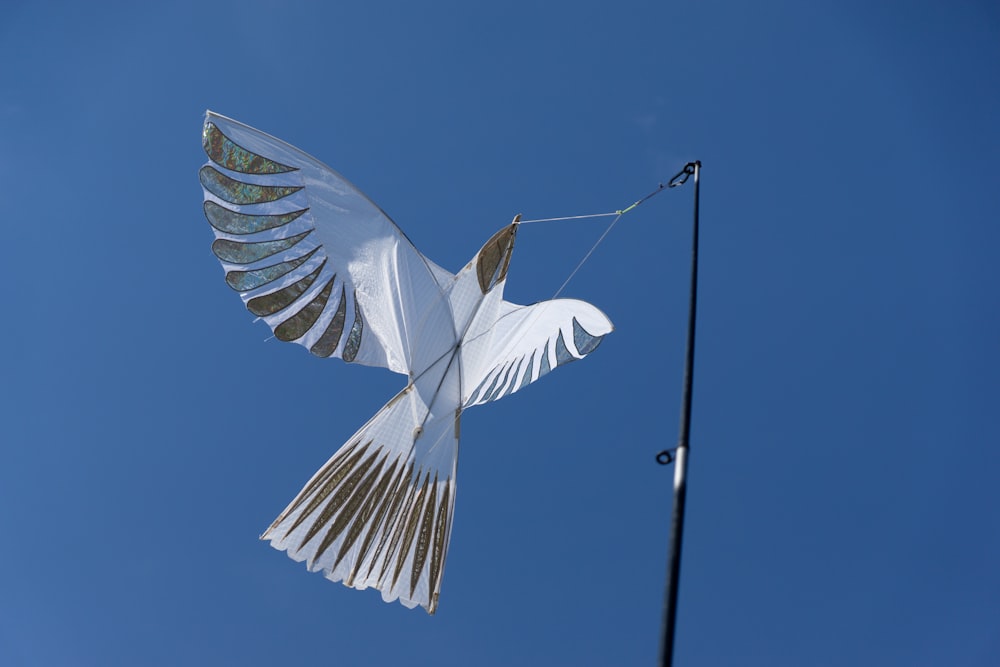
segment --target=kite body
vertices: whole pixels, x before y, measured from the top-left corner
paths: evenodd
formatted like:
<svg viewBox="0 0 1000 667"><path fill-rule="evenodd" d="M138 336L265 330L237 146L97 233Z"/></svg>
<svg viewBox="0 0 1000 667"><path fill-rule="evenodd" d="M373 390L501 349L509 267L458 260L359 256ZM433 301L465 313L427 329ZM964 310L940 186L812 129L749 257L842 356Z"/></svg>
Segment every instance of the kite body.
<svg viewBox="0 0 1000 667"><path fill-rule="evenodd" d="M406 375L409 382L322 467L261 537L331 580L360 589L377 587L386 601L398 600L408 607L422 606L432 614L436 609L452 523L461 413L464 409L512 394L556 367L588 355L613 328L604 313L582 301L561 298L522 307L503 300L503 291L519 218L496 233L461 271L454 275L425 258L382 210L336 172L294 147L236 121L208 112L202 142L210 160L200 171L205 213L217 237L211 249L223 264L228 285L239 293L248 309L267 323L279 340L300 344L317 356L387 368Z"/></svg>

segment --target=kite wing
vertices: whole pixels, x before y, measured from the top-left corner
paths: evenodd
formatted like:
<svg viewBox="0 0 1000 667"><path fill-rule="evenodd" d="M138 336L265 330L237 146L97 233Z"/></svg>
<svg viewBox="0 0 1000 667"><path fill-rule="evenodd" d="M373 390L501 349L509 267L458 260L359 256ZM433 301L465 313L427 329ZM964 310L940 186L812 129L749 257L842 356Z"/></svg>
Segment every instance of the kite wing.
<svg viewBox="0 0 1000 667"><path fill-rule="evenodd" d="M499 313L493 325L480 332L475 332L476 322L470 329L470 334L463 343L463 387L467 388L462 400L465 408L495 400L512 393L545 375L552 369L584 357L598 346L604 336L613 330L612 322L599 310L586 302L570 299L556 299L522 307L503 300L499 305Z"/></svg>
<svg viewBox="0 0 1000 667"><path fill-rule="evenodd" d="M212 250L222 263L229 286L239 292L247 308L267 323L279 340L300 344L317 356L382 367L405 374L418 374L457 341L445 290L454 276L426 259L379 207L337 173L293 146L233 120L208 111L203 132L203 144L210 161L199 171L204 193L204 211L216 235Z"/></svg>

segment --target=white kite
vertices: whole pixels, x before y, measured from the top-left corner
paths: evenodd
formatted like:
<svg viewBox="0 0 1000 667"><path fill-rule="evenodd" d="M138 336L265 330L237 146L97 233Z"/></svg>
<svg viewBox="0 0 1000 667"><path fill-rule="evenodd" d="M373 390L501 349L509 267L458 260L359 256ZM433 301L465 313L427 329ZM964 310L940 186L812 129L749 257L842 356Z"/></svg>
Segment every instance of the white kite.
<svg viewBox="0 0 1000 667"><path fill-rule="evenodd" d="M559 366L588 355L614 327L602 312L581 300L557 299L522 307L503 300L503 291L519 217L495 234L456 276L425 258L379 207L332 169L298 149L236 121L208 112L203 131L203 145L211 161L200 169L205 213L216 235L212 250L221 261L230 287L239 292L247 308L267 323L279 340L300 344L316 356L381 367L406 375L408 383L321 468L261 537L329 579L359 589L378 588L386 602L399 599L406 607L422 606L431 614L437 607L455 502L460 415L465 409L510 395Z"/></svg>

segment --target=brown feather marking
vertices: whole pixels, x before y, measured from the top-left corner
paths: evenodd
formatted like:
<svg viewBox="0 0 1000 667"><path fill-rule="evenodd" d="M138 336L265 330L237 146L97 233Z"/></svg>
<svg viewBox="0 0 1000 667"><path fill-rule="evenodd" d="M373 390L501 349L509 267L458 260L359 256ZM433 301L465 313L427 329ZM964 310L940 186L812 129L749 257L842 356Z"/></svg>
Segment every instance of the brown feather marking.
<svg viewBox="0 0 1000 667"><path fill-rule="evenodd" d="M326 550L347 526L366 500L385 463L387 457L379 461L372 472L350 492L350 497L331 525L323 539L314 557L314 561L318 561Z"/></svg>
<svg viewBox="0 0 1000 667"><path fill-rule="evenodd" d="M397 465L399 461L394 461L382 475L377 485L349 529L346 537L339 550L333 568L337 567L350 549L360 536L366 524L372 516L377 505L385 505L387 492ZM350 573L350 581L346 582L350 586L353 582L353 575L359 561L364 557L363 547Z"/></svg>
<svg viewBox="0 0 1000 667"><path fill-rule="evenodd" d="M359 440L342 449L331 460L320 469L276 520L272 523L265 535L266 535L289 516L300 504L320 486L325 483L341 464L354 450L360 444Z"/></svg>
<svg viewBox="0 0 1000 667"><path fill-rule="evenodd" d="M409 513L403 540L400 544L400 549L391 585L395 586L413 543L418 521L419 521L429 482L429 471L425 476L425 481L415 497L414 505Z"/></svg>
<svg viewBox="0 0 1000 667"><path fill-rule="evenodd" d="M441 503L438 508L435 525L433 549L431 555L430 578L431 604L430 613L436 606L445 555L445 550L447 535L447 525L451 492L451 481L449 476L447 480Z"/></svg>
<svg viewBox="0 0 1000 667"><path fill-rule="evenodd" d="M330 521L352 495L364 476L374 463L380 452L377 448L372 455L359 464L356 470L351 471L350 475L340 485L314 521L298 548L300 550ZM367 446L361 451L367 451Z"/></svg>
<svg viewBox="0 0 1000 667"><path fill-rule="evenodd" d="M408 482L412 477L413 467L412 460L408 467L403 473L400 482L395 490L393 500L387 515L383 533L369 567L368 576L371 576L372 572L393 532L393 528L397 525L400 515L400 507L406 504L404 499L413 488ZM380 577L385 573L383 568Z"/></svg>
<svg viewBox="0 0 1000 667"><path fill-rule="evenodd" d="M410 596L413 597L420 575L424 567L430 544L437 493L438 477L436 473L429 497L426 502L418 536L414 558L410 584Z"/></svg>
<svg viewBox="0 0 1000 667"><path fill-rule="evenodd" d="M380 588L389 569L389 565L395 554L400 541L404 533L408 518L415 498L418 494L419 470L416 475L408 478L406 485L408 491L406 499L393 519L394 523L391 538L388 543L382 561L382 566L378 579Z"/></svg>

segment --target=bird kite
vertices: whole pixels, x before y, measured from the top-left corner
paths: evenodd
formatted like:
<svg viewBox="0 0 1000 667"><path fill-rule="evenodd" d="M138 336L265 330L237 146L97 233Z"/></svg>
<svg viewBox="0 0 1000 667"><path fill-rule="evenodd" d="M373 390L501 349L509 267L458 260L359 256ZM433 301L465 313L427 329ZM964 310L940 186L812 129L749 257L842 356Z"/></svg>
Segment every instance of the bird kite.
<svg viewBox="0 0 1000 667"><path fill-rule="evenodd" d="M386 603L397 599L409 608L420 605L433 615L437 606L454 511L460 416L465 409L510 395L562 365L587 356L613 328L607 317L590 303L558 298L522 307L502 299L520 216L493 236L464 268L454 275L426 258L378 206L332 169L293 146L236 121L208 111L203 130L203 145L210 161L200 169L205 214L216 235L211 250L222 263L227 284L240 295L249 311L267 323L277 339L302 345L315 356L386 368L407 376L407 385L339 449L260 537L330 579L358 589L377 587Z"/></svg>

